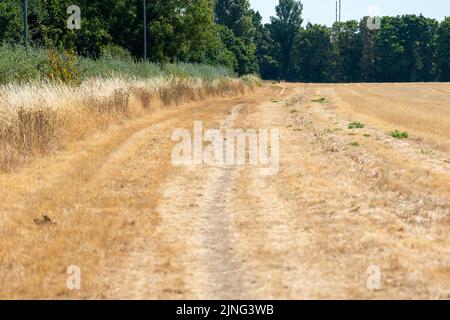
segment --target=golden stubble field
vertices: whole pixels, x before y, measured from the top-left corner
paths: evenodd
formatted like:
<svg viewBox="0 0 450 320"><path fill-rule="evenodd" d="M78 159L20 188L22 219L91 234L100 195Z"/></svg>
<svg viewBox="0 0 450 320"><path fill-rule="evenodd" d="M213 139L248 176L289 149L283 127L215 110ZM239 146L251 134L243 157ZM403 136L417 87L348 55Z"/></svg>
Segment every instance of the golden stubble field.
<svg viewBox="0 0 450 320"><path fill-rule="evenodd" d="M242 95L188 101L119 123L79 141L72 141L58 151L25 163L11 172L0 174L0 273L2 277L0 298L76 298L251 299L354 298L384 299L450 298L450 84L354 84L348 85L268 84ZM195 120L210 128L276 128L280 130L280 170L276 176L262 177L257 166L211 167L207 166L173 167L170 162L171 134L175 128L192 129ZM81 290L69 290L66 285L70 265L80 266ZM368 270L380 269L380 287L375 290L368 288ZM407 130L410 138L401 140L390 136L389 131ZM365 124L363 129L349 129L347 125L355 120Z"/></svg>

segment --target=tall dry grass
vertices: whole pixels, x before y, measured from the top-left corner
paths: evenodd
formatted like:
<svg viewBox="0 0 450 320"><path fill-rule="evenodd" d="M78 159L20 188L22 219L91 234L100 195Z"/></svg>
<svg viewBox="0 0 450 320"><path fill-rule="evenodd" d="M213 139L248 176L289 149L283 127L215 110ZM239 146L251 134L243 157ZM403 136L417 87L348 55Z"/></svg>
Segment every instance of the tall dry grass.
<svg viewBox="0 0 450 320"><path fill-rule="evenodd" d="M29 158L52 152L71 142L81 139L97 131L131 118L188 101L204 99L208 97L242 93L256 83L258 79L249 77L244 79L224 78L209 80L198 78L175 77L171 78L163 77L145 80L122 78L117 77L109 79L94 78L85 80L78 86L72 86L46 82L17 85L13 84L0 86L0 171L9 171Z"/></svg>

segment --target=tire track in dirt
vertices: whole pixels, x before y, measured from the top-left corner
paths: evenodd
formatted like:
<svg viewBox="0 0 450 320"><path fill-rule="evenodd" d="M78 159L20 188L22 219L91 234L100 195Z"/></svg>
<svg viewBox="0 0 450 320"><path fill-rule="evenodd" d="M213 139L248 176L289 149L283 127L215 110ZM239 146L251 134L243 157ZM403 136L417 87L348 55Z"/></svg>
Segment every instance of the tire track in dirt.
<svg viewBox="0 0 450 320"><path fill-rule="evenodd" d="M122 259L123 263L119 268L116 262L110 269L105 263L104 274L101 278L108 279L117 279L115 285L109 289L105 296L110 297L124 297L136 299L183 297L189 289L186 283L186 275L189 271L184 264L184 260L178 253L183 251L182 246L186 242L182 240L174 241L167 233L165 218L157 208L154 212L158 217L157 221L149 219L140 223L139 235L134 236L135 241L131 251ZM215 118L222 112L220 107L213 111L211 106L205 109L193 110L188 117L178 117L177 121L169 124L163 123L138 133L118 150L112 159L117 158L121 161L136 162L136 156L131 156L127 149L132 148L144 151L149 147L139 146L139 142L147 135L161 139L168 138L171 134L170 130L187 125L189 120L193 121L204 117L203 113L208 114L208 122ZM154 151L169 155L171 142L164 147L160 146L151 147ZM151 168L159 163L142 163L140 168ZM238 108L225 121L231 121L237 116ZM173 213L179 216L181 208L177 207ZM174 198L184 201L177 192ZM105 171L105 177L110 176L111 170ZM171 160L167 159L163 161L168 164ZM158 201L153 200L153 205L157 205ZM190 202L182 202L181 207ZM193 213L189 216L199 216ZM172 198L170 204L175 203ZM164 193L162 190L157 193ZM168 172L166 167L164 172ZM211 210L215 207L211 206Z"/></svg>
<svg viewBox="0 0 450 320"><path fill-rule="evenodd" d="M189 168L180 168L181 174L174 180L164 187L165 201L159 206L158 210L163 220L161 232L161 236L171 237L173 242L186 244L182 260L189 272L186 286L189 290L188 298L211 299L235 299L241 297L244 293L244 284L240 275L242 269L239 262L235 258L233 246L235 246L229 208L231 204L231 196L235 182L237 168L224 166L208 167L203 165ZM230 114L221 122L220 130L231 128L243 105L239 104L233 107Z"/></svg>
<svg viewBox="0 0 450 320"><path fill-rule="evenodd" d="M244 284L240 275L240 269L239 262L235 261L233 250L233 238L232 223L229 215L228 208L231 203L231 199L230 194L232 193L237 169L236 167L218 167L213 170L208 178L209 182L205 189L206 193L203 197L204 201L200 203L199 208L200 210L199 215L201 220L202 228L208 230L203 236L203 247L206 248L204 260L211 262L205 266L209 278L208 282L214 285L208 286L207 292L207 296L223 299L231 299L244 295ZM234 122L242 109L242 105L236 105L232 110L230 114L224 120L220 129L225 130L231 128Z"/></svg>

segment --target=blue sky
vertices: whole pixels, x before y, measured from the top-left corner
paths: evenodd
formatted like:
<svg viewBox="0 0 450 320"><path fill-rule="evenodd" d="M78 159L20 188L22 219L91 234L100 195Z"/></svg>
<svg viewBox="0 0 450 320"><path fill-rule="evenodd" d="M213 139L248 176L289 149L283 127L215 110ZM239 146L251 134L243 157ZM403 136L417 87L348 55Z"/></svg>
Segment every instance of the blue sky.
<svg viewBox="0 0 450 320"><path fill-rule="evenodd" d="M342 16L343 20L355 19L359 20L363 16L367 15L370 6L377 5L383 15L418 14L422 13L427 17L434 18L441 20L446 16L450 16L450 0L342 0L343 5ZM330 25L335 21L335 0L302 0L304 6L303 15L305 22L309 21L315 23ZM253 8L261 13L265 22L269 22L269 17L275 15L275 7L278 3L278 0L250 0Z"/></svg>

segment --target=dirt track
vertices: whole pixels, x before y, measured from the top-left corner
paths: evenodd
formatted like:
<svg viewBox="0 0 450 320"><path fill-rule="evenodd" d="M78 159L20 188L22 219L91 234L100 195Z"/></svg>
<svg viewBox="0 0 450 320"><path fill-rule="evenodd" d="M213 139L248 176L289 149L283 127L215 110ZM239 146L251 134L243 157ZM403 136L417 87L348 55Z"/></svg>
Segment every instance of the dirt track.
<svg viewBox="0 0 450 320"><path fill-rule="evenodd" d="M386 108L386 99L379 105L386 110L381 114L366 112L360 99L367 99L376 108L374 96L382 94L376 87L361 87L294 84L268 85L246 96L198 102L167 110L114 128L47 158L34 161L14 174L0 174L0 231L2 235L0 250L1 298L78 298L213 299L394 298L450 298L450 157L447 143L436 138L449 136L450 93L448 85L417 85L419 90L432 90L434 113L439 120L428 134L424 122L399 121L397 109L408 115L406 101ZM280 132L280 171L276 176L261 176L257 166L206 166L172 167L170 159L173 142L169 139L175 127L192 130L195 120L201 120L207 128L278 128ZM66 287L66 268L71 265L81 266L82 290L69 291ZM373 264L381 269L381 290L367 289L367 270ZM411 139L397 141L385 132L395 129L406 129L412 133ZM397 100L407 96L408 87L397 86L388 90ZM348 130L348 122L365 121L366 129ZM414 106L414 117L421 119L420 108ZM423 119L430 119L428 109L423 109ZM319 97L327 98L324 103L311 102ZM388 110L396 110L390 119Z"/></svg>

